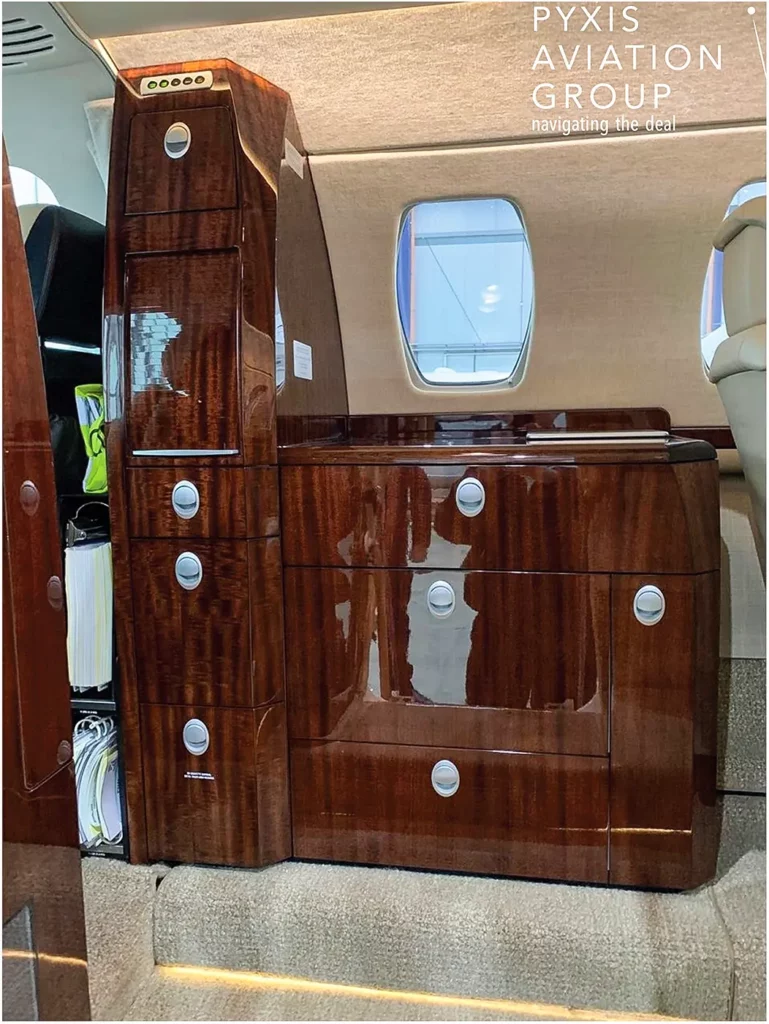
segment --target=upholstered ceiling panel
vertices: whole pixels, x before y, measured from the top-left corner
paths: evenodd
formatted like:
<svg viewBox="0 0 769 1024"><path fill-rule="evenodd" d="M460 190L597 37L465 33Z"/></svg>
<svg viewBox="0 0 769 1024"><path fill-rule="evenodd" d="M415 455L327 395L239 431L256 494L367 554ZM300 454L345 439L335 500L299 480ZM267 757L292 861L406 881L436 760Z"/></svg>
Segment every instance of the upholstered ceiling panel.
<svg viewBox="0 0 769 1024"><path fill-rule="evenodd" d="M407 152L314 157L310 161L324 221L338 301L352 411L375 413L662 405L679 425L723 424L727 421L716 388L707 381L700 358L700 305L711 240L737 187L765 173L765 131L761 127L610 139L591 139ZM534 331L525 376L517 387L439 388L414 384L403 349L394 292L395 248L402 210L425 196L505 195L517 201L528 227L534 263L535 301Z"/></svg>
<svg viewBox="0 0 769 1024"><path fill-rule="evenodd" d="M541 134L531 121L569 116L607 117L612 131L616 115L627 113L643 122L651 115L677 119L677 125L740 122L765 118L765 81L753 20L763 39L765 4L756 4L757 15L750 16L747 4L728 2L667 2L635 4L636 29L620 15L626 5L586 4L590 11L600 7L596 27L586 23L581 5L562 4L563 11L575 8L565 31L555 5L537 5L528 2L455 4L124 36L104 40L119 68L227 56L291 92L306 147L314 153L517 139ZM583 86L583 98L600 82L610 83L620 93L617 105L606 111L565 106L564 90L567 82ZM538 110L531 97L537 84L552 82L555 107ZM643 84L647 103L640 111L629 111L623 102L626 83L636 103ZM655 84L672 90L656 112L650 104ZM533 67L542 44L556 67ZM534 31L534 11L548 8L551 16ZM675 66L692 60L687 69L675 72L665 65L667 48ZM720 71L700 52L704 45L716 60L720 44ZM613 58L601 69L608 45L614 45L620 69ZM599 103L609 102L607 89L598 94ZM609 29L608 12L614 8L614 30Z"/></svg>

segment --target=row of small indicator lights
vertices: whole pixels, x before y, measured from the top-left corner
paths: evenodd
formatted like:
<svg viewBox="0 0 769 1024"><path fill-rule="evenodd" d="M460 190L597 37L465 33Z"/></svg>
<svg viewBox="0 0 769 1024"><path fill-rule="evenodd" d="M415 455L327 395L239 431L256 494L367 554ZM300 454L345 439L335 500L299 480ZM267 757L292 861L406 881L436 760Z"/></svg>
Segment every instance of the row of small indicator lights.
<svg viewBox="0 0 769 1024"><path fill-rule="evenodd" d="M193 84L203 84L205 80L204 76L199 75L194 78L188 76L183 79L175 78L169 81L168 79L164 79L159 82L155 81L149 81L147 88L150 89L154 89L158 87L164 88L170 85L175 87L181 84L188 85Z"/></svg>

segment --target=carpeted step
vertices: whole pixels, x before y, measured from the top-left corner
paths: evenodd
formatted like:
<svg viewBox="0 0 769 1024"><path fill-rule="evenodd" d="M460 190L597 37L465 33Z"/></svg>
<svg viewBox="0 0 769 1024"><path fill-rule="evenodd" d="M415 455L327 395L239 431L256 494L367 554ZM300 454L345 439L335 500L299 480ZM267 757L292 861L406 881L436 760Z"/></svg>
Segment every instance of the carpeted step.
<svg viewBox="0 0 769 1024"><path fill-rule="evenodd" d="M185 866L172 869L159 886L155 911L155 954L156 962L249 971L382 988L719 1020L730 1016L733 972L732 942L714 894L720 886L743 890L746 884L764 885L765 858L752 853L715 886L687 894L648 893L592 887L336 865L291 862L255 872ZM737 916L762 913L745 901Z"/></svg>

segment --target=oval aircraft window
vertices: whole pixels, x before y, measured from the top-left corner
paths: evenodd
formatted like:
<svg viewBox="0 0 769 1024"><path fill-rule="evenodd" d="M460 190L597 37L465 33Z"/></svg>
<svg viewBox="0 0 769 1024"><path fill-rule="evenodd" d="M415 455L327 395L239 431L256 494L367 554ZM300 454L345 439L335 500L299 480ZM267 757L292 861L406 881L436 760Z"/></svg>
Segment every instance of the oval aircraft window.
<svg viewBox="0 0 769 1024"><path fill-rule="evenodd" d="M59 206L58 202L53 192L43 179L26 169L14 166L9 167L14 196L17 206L40 204Z"/></svg>
<svg viewBox="0 0 769 1024"><path fill-rule="evenodd" d="M433 385L474 385L511 381L518 367L522 368L531 332L533 305L533 267L526 231L520 213L511 201L498 198L427 201L414 205L405 213L398 242L396 272L397 301L404 339L415 368L424 381Z"/></svg>
<svg viewBox="0 0 769 1024"><path fill-rule="evenodd" d="M724 321L723 298L723 253L713 248L705 278L701 310L701 350L705 369L709 370L715 351L727 337L727 329ZM724 217L749 200L767 194L766 180L750 182L738 189L728 207Z"/></svg>

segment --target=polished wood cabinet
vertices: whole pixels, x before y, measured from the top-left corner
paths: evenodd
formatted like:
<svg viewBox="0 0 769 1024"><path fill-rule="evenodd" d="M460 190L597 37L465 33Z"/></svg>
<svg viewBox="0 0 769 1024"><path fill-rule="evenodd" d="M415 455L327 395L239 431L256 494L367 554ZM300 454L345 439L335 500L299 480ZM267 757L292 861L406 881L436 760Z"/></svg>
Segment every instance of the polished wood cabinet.
<svg viewBox="0 0 769 1024"><path fill-rule="evenodd" d="M350 416L333 284L311 172L289 98L282 90L225 60L124 71L117 82L109 188L104 331L113 554L126 754L126 787L133 858L258 866L288 856L669 888L690 888L712 876L719 832L715 787L715 718L718 646L719 502L715 451L703 441L673 438L665 409L541 410L484 415Z"/></svg>
<svg viewBox="0 0 769 1024"><path fill-rule="evenodd" d="M276 246L283 245L283 263L309 244L319 278L331 277L317 243L320 220L311 177L285 161L286 148L307 163L288 94L228 60L124 71L117 79L108 204L104 325L107 440L122 711L126 743L126 787L132 857L258 866L290 855L284 668L283 602L277 458L276 293L281 288ZM183 729L191 718L204 723L210 741L205 754L190 748ZM299 292L280 297L285 321L306 323L296 311ZM323 295L326 336L333 339ZM316 338L310 330L301 336L311 345Z"/></svg>
<svg viewBox="0 0 769 1024"><path fill-rule="evenodd" d="M383 442L359 437L332 445L298 445L281 450L281 493L294 849L298 856L679 889L700 885L714 874L719 831L715 779L719 550L717 468L712 447L659 435L638 439L597 435L591 438L491 436L468 439L410 435ZM441 774L457 785L450 793L440 787Z"/></svg>

